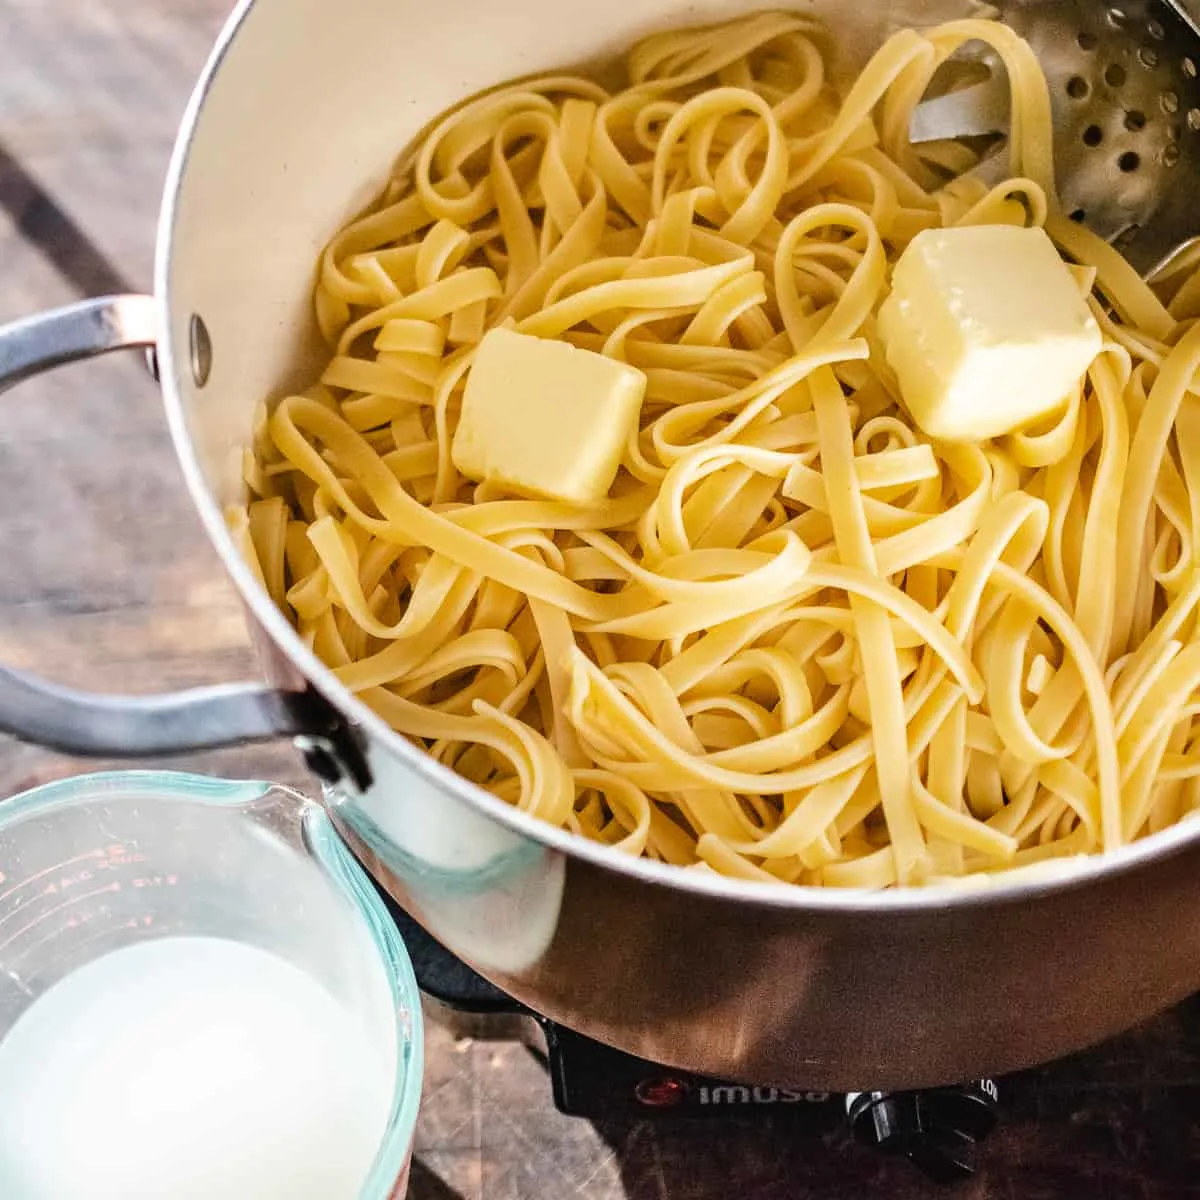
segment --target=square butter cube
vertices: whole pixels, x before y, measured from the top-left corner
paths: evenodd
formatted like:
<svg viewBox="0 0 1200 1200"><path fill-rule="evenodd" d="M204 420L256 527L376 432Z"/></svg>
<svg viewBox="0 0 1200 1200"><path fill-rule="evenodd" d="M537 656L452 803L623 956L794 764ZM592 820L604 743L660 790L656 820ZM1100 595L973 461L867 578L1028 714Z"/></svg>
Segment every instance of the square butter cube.
<svg viewBox="0 0 1200 1200"><path fill-rule="evenodd" d="M495 482L518 493L582 504L604 499L613 484L626 443L637 425L646 385L644 373L631 366L568 344L497 328L483 337L467 377L460 421L452 443L452 458L457 469L470 480Z"/></svg>
<svg viewBox="0 0 1200 1200"><path fill-rule="evenodd" d="M996 225L926 230L915 236L894 267L892 292L879 310L879 329L905 404L914 420L932 438L974 441L1006 435L1057 410L1101 348L1101 334L1072 273L1043 229Z"/></svg>

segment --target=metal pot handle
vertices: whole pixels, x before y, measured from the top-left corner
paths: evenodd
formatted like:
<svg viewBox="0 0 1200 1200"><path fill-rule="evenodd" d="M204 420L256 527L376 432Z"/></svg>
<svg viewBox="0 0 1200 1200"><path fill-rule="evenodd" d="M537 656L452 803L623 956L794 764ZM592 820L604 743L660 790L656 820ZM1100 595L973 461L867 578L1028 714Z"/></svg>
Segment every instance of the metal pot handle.
<svg viewBox="0 0 1200 1200"><path fill-rule="evenodd" d="M286 736L294 737L315 771L331 782L349 775L353 783L364 787L368 779L359 741L334 708L311 688L303 692L283 691L258 682L199 688L148 697L84 693L0 665L0 732L79 756L145 757L207 749ZM139 348L152 352L157 338L157 308L152 296L118 295L85 301L50 311L0 327L0 393L43 370L116 350Z"/></svg>

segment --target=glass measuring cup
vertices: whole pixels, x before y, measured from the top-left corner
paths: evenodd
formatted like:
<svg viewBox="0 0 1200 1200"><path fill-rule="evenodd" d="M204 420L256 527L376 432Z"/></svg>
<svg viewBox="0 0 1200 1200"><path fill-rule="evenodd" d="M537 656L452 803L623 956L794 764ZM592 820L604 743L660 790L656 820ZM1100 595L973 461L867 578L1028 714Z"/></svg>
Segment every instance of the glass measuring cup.
<svg viewBox="0 0 1200 1200"><path fill-rule="evenodd" d="M322 807L287 789L260 782L233 782L168 772L123 772L76 777L0 802L0 1042L26 1010L60 980L111 952L165 936L216 938L272 953L316 980L370 1032L393 1077L391 1103L384 1134L357 1200L383 1200L404 1195L422 1077L422 1049L419 995L407 954L382 901L335 833Z"/></svg>

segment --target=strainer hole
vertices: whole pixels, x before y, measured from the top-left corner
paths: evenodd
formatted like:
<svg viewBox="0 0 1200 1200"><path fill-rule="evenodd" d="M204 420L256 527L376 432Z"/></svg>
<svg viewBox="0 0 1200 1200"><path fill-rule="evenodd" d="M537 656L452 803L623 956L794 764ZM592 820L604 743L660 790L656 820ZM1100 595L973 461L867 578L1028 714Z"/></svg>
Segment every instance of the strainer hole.
<svg viewBox="0 0 1200 1200"><path fill-rule="evenodd" d="M1160 95L1160 105L1165 113L1169 114L1173 114L1177 112L1179 107L1179 98L1176 92L1170 91L1166 91Z"/></svg>
<svg viewBox="0 0 1200 1200"><path fill-rule="evenodd" d="M1086 210L1079 208L1072 211L1069 215L1069 219L1074 222L1081 223L1086 219Z"/></svg>
<svg viewBox="0 0 1200 1200"><path fill-rule="evenodd" d="M1066 85L1067 94L1074 99L1084 99L1088 94L1090 89L1086 80L1080 76L1073 76L1068 81Z"/></svg>
<svg viewBox="0 0 1200 1200"><path fill-rule="evenodd" d="M1098 40L1095 34L1088 31L1081 31L1077 37L1077 43L1080 48L1085 51L1092 51L1097 47Z"/></svg>
<svg viewBox="0 0 1200 1200"><path fill-rule="evenodd" d="M1111 7L1108 11L1107 16L1109 23L1116 28L1122 28L1128 23L1128 17L1124 10L1118 7Z"/></svg>
<svg viewBox="0 0 1200 1200"><path fill-rule="evenodd" d="M1083 143L1090 147L1096 147L1100 145L1103 139L1103 133L1099 126L1094 125L1090 125L1083 131L1082 138Z"/></svg>
<svg viewBox="0 0 1200 1200"><path fill-rule="evenodd" d="M1152 68L1158 65L1159 57L1157 50L1148 46L1144 46L1138 50L1138 58L1142 65L1148 68Z"/></svg>
<svg viewBox="0 0 1200 1200"><path fill-rule="evenodd" d="M192 313L188 325L191 374L197 387L203 387L208 381L212 366L212 344L210 334L204 321L198 314Z"/></svg>
<svg viewBox="0 0 1200 1200"><path fill-rule="evenodd" d="M1200 130L1200 108L1191 108L1186 115L1186 122L1189 129L1194 132Z"/></svg>
<svg viewBox="0 0 1200 1200"><path fill-rule="evenodd" d="M1130 110L1125 113L1124 120L1124 124L1126 129L1132 132L1137 132L1145 128L1146 122L1146 117L1144 113L1138 110Z"/></svg>
<svg viewBox="0 0 1200 1200"><path fill-rule="evenodd" d="M1125 69L1120 64L1112 63L1104 70L1104 79L1111 87L1118 88L1124 84L1127 78Z"/></svg>
<svg viewBox="0 0 1200 1200"><path fill-rule="evenodd" d="M1165 30L1163 25L1156 20L1151 19L1147 23L1147 32L1152 39L1160 41L1165 38Z"/></svg>
<svg viewBox="0 0 1200 1200"><path fill-rule="evenodd" d="M1125 173L1131 173L1137 170L1140 165L1140 157L1135 151L1128 151L1120 155L1117 161L1118 168Z"/></svg>
<svg viewBox="0 0 1200 1200"><path fill-rule="evenodd" d="M1195 79L1197 76L1197 66L1195 61L1189 57L1185 57L1181 64L1184 75L1189 78Z"/></svg>

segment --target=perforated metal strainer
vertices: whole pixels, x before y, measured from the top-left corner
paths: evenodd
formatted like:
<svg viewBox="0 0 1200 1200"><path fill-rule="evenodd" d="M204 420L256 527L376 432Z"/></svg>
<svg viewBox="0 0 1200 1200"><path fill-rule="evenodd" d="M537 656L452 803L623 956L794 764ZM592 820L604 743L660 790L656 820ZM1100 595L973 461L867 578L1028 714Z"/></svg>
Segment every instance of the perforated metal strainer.
<svg viewBox="0 0 1200 1200"><path fill-rule="evenodd" d="M1053 107L1058 185L1066 211L1118 247L1138 268L1146 271L1200 231L1200 199L1193 186L1200 170L1200 9L1194 15L1165 0L1126 0L1114 5L1075 0L999 0L996 14L1030 42L1048 78ZM998 60L981 49L977 57L991 71L986 81L923 103L915 112L911 131L914 142L1004 132L1008 118L1007 81ZM985 174L1002 174L1006 156L1000 151L979 169Z"/></svg>

